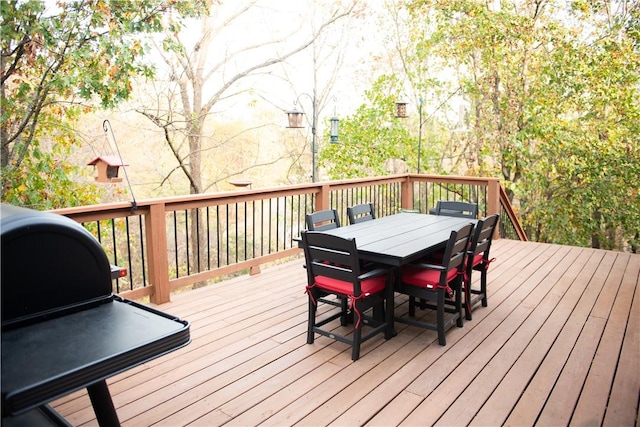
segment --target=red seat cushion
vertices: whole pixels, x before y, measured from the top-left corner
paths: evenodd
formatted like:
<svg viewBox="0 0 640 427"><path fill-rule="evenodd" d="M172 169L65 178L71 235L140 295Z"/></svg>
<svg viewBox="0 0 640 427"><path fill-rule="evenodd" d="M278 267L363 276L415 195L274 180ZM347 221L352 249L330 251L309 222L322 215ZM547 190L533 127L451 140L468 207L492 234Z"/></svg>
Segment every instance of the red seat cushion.
<svg viewBox="0 0 640 427"><path fill-rule="evenodd" d="M440 271L428 269L423 269L413 266L408 266L402 270L402 281L407 284L423 288L427 288L438 289L440 282ZM453 268L447 272L447 284L457 276L457 269Z"/></svg>
<svg viewBox="0 0 640 427"><path fill-rule="evenodd" d="M483 253L481 253L475 255L472 261L472 266L474 267L482 263L483 261Z"/></svg>
<svg viewBox="0 0 640 427"><path fill-rule="evenodd" d="M352 296L354 288L352 283L320 275L315 277L315 285L328 291ZM380 292L386 288L386 276L383 275L368 279L361 282L361 292L364 294L374 294Z"/></svg>

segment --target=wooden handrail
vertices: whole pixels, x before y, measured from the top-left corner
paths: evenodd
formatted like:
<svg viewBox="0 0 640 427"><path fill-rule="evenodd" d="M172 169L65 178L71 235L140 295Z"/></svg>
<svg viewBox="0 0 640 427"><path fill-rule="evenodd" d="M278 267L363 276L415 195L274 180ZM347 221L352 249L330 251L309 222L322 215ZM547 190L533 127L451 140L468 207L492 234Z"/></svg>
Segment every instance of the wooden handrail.
<svg viewBox="0 0 640 427"><path fill-rule="evenodd" d="M500 202L512 224L513 224L514 228L519 239L523 241L528 241L526 234L512 206L504 188L500 185Z"/></svg>
<svg viewBox="0 0 640 427"><path fill-rule="evenodd" d="M378 190L388 185L396 188L395 200L392 210L386 209L386 214L393 213L393 209L414 209L414 197L421 197L426 185L438 186L454 192L455 197L461 197L467 185L471 188L485 187L486 191L482 197L484 215L499 213L502 205L521 240L526 240L526 236L497 178L429 175L401 174L388 176L321 182L268 188L248 189L223 192L137 200L135 209L127 202L68 208L53 211L82 223L138 217L144 224L144 234L140 237L147 263L143 270L147 279L146 286L137 285L132 289L120 293L129 298L149 297L152 303L161 304L170 300L171 291L183 287L224 275L248 269L257 273L262 264L299 253L296 245L287 244L278 246L275 251L270 250L204 270L170 276L170 266L167 257L168 251L178 249L168 244L169 214L186 212L195 209L213 208L223 210L234 206L251 203L259 204L265 202L265 206L275 201L293 197L313 200L312 210L331 208L332 195L374 188ZM283 218L280 230L285 229L288 234L275 238L288 239L304 227L304 218ZM238 217L238 224L245 225L246 218ZM424 211L425 200L416 200ZM337 207L346 211L346 205Z"/></svg>

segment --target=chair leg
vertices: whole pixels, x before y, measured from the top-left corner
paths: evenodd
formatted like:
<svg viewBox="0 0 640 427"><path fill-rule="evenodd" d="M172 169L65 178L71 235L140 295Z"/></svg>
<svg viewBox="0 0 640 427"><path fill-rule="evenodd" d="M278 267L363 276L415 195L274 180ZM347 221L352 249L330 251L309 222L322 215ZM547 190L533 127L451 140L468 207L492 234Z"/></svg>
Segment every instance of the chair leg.
<svg viewBox="0 0 640 427"><path fill-rule="evenodd" d="M482 301L482 306L487 308L487 270L483 269L481 273L481 290L483 297L481 301Z"/></svg>
<svg viewBox="0 0 640 427"><path fill-rule="evenodd" d="M355 361L359 359L360 351L361 340L362 328L362 321L360 321L358 327L355 327L354 330L352 346L352 360ZM358 322L357 318L355 321Z"/></svg>
<svg viewBox="0 0 640 427"><path fill-rule="evenodd" d="M413 297L409 297L409 309L408 313L410 317L415 317L415 298Z"/></svg>
<svg viewBox="0 0 640 427"><path fill-rule="evenodd" d="M464 290L463 288L464 294L464 308L465 318L468 322L472 320L471 307L471 290L470 285L471 287L470 278L468 282L463 282Z"/></svg>
<svg viewBox="0 0 640 427"><path fill-rule="evenodd" d="M374 305L373 305L372 309L373 313L373 318L378 321L380 322L384 322L386 318L385 309L385 302L386 296L385 299L382 299Z"/></svg>
<svg viewBox="0 0 640 427"><path fill-rule="evenodd" d="M388 289L386 290L385 301L386 304L384 321L386 322L385 339L390 339L395 336L394 319L394 291L392 286L388 286Z"/></svg>
<svg viewBox="0 0 640 427"><path fill-rule="evenodd" d="M315 336L314 330L316 314L317 307L309 296L308 306L309 304L308 313L308 321L307 340L307 344L314 344L314 334Z"/></svg>
<svg viewBox="0 0 640 427"><path fill-rule="evenodd" d="M349 319L348 302L347 298L341 298L341 307L342 315L340 319L341 326L345 326L349 323Z"/></svg>
<svg viewBox="0 0 640 427"><path fill-rule="evenodd" d="M445 346L446 344L445 334L444 319L444 303L445 305L444 289L439 289L437 292L437 307L436 311L437 325L438 341L441 346Z"/></svg>
<svg viewBox="0 0 640 427"><path fill-rule="evenodd" d="M456 325L459 327L463 327L462 312L462 288L461 290L462 285L462 281L459 279L455 282L457 282L457 288L455 291L455 308L458 315L458 317L456 321Z"/></svg>

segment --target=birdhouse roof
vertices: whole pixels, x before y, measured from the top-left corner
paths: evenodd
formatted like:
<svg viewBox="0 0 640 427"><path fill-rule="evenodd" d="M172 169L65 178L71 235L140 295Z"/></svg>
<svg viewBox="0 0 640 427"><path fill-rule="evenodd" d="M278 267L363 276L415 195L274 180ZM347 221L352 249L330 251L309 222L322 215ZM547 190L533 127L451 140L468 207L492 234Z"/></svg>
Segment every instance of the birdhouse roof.
<svg viewBox="0 0 640 427"><path fill-rule="evenodd" d="M103 155L105 156L100 156L96 158L87 164L88 165L95 165L99 162L101 161L105 163L109 166L128 166L128 164L124 163L118 156L112 155Z"/></svg>

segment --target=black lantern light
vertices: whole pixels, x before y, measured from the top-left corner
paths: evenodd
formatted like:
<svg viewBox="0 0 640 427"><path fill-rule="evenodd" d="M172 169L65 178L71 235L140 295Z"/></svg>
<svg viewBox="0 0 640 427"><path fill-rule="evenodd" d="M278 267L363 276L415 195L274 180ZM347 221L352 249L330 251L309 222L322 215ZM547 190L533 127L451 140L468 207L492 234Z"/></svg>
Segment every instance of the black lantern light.
<svg viewBox="0 0 640 427"><path fill-rule="evenodd" d="M288 119L288 124L287 128L293 128L295 129L304 127L302 122L304 113L297 108L297 102L302 96L306 96L311 100L312 112L312 119L311 128L312 138L311 143L312 165L312 182L316 182L318 177L316 156L318 148L317 137L318 108L315 97L305 93L301 93L294 103L294 108L286 112ZM339 119L335 116L330 119L330 143L338 143L338 127Z"/></svg>
<svg viewBox="0 0 640 427"><path fill-rule="evenodd" d="M294 106L293 110L287 111L288 121L288 128L303 128L302 121L304 113L302 111L298 110L296 106Z"/></svg>

